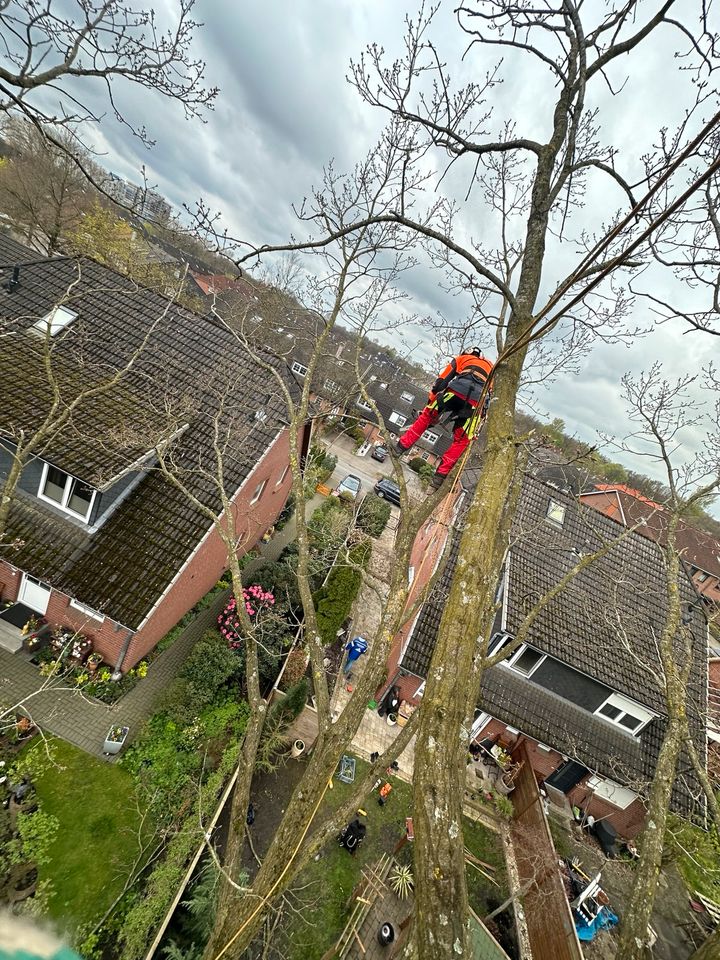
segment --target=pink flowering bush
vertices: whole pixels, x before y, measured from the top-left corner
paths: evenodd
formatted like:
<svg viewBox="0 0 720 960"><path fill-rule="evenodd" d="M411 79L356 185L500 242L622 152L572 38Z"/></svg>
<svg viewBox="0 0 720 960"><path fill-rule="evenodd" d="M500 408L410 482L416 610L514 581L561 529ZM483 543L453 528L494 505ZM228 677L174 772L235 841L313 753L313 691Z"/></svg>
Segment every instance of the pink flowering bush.
<svg viewBox="0 0 720 960"><path fill-rule="evenodd" d="M230 601L218 618L218 623L221 635L226 639L231 649L238 649L242 647L242 638L243 630L239 619L235 597L231 597ZM251 618L257 618L262 610L267 610L275 605L275 596L267 590L256 584L243 589L243 600L246 614Z"/></svg>

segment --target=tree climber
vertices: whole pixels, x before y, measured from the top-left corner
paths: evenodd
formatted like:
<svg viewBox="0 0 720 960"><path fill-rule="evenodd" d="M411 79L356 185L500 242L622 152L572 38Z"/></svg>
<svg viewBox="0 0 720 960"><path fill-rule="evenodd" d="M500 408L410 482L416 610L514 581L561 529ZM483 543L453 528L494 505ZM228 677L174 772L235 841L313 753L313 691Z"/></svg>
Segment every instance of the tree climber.
<svg viewBox="0 0 720 960"><path fill-rule="evenodd" d="M491 388L491 384L485 395L481 410L478 406L486 383L492 372L493 364L484 357L479 347L472 347L451 360L436 380L428 397L428 403L414 422L400 437L395 448L399 454L410 449L428 428L436 424L441 416L447 413L454 422L453 442L444 454L433 478L432 485L437 489L450 472L479 429L486 415Z"/></svg>

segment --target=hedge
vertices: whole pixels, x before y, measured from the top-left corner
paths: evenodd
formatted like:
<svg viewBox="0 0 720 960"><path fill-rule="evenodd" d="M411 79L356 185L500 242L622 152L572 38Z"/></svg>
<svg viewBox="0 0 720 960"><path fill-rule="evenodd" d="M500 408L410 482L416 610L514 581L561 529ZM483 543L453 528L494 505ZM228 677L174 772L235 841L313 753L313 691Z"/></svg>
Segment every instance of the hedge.
<svg viewBox="0 0 720 960"><path fill-rule="evenodd" d="M369 544L363 543L352 548L349 553L347 565L341 561L335 565L328 577L325 585L314 596L317 615L318 630L325 644L329 645L335 641L337 633L349 615L362 582L361 569L365 568L369 560L370 553Z"/></svg>
<svg viewBox="0 0 720 960"><path fill-rule="evenodd" d="M375 538L380 537L386 526L391 513L390 503L374 494L368 494L363 500L358 511L356 522L357 526L366 534Z"/></svg>

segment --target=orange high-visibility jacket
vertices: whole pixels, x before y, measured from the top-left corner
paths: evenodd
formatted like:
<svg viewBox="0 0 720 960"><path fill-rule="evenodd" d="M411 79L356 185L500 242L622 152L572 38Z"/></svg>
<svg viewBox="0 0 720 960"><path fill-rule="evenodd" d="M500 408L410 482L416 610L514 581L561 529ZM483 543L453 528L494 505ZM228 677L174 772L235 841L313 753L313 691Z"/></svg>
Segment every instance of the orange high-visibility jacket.
<svg viewBox="0 0 720 960"><path fill-rule="evenodd" d="M492 363L484 357L479 357L473 354L461 354L453 359L440 374L431 391L433 396L448 389L466 400L474 406L477 404L493 367Z"/></svg>

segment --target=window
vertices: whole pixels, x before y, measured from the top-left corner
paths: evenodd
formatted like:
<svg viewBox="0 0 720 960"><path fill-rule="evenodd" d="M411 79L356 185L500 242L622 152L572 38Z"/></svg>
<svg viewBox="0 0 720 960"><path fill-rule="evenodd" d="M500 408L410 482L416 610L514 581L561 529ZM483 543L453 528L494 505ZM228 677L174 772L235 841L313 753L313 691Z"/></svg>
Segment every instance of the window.
<svg viewBox="0 0 720 960"><path fill-rule="evenodd" d="M400 400L411 404L414 400L414 395L406 391L401 393Z"/></svg>
<svg viewBox="0 0 720 960"><path fill-rule="evenodd" d="M563 527L566 510L565 505L551 498L548 503L546 514L546 519L555 526Z"/></svg>
<svg viewBox="0 0 720 960"><path fill-rule="evenodd" d="M306 375L308 371L308 368L302 364L298 362L294 362L292 365L292 372L302 377Z"/></svg>
<svg viewBox="0 0 720 960"><path fill-rule="evenodd" d="M371 406L363 397L359 396L356 401L356 405L362 409L367 410L372 410Z"/></svg>
<svg viewBox="0 0 720 960"><path fill-rule="evenodd" d="M324 383L324 388L331 391L336 389L338 385L336 382L330 379L326 379Z"/></svg>
<svg viewBox="0 0 720 960"><path fill-rule="evenodd" d="M618 694L613 694L594 712L604 719L625 729L633 734L637 733L653 718L653 714L626 698Z"/></svg>
<svg viewBox="0 0 720 960"><path fill-rule="evenodd" d="M397 425L402 427L406 424L407 420L405 417L393 411L389 418L389 422Z"/></svg>
<svg viewBox="0 0 720 960"><path fill-rule="evenodd" d="M417 689L415 693L415 698L422 698L425 689L426 683L424 679Z"/></svg>
<svg viewBox="0 0 720 960"><path fill-rule="evenodd" d="M586 786L598 797L621 809L626 809L638 796L635 792L627 788L623 787L611 780L596 776L591 776L586 782Z"/></svg>
<svg viewBox="0 0 720 960"><path fill-rule="evenodd" d="M523 644L511 657L508 662L508 666L525 676L530 677L537 668L545 659L545 655Z"/></svg>
<svg viewBox="0 0 720 960"><path fill-rule="evenodd" d="M425 431L422 436L422 439L426 442L431 444L435 444L439 439L439 435L429 431Z"/></svg>
<svg viewBox="0 0 720 960"><path fill-rule="evenodd" d="M54 504L61 509L86 521L89 517L96 493L89 485L49 464L45 464L38 492L38 497Z"/></svg>
<svg viewBox="0 0 720 960"><path fill-rule="evenodd" d="M70 599L69 606L102 623L105 619L104 615L90 607L79 602L74 599Z"/></svg>
<svg viewBox="0 0 720 960"><path fill-rule="evenodd" d="M408 582L409 586L412 586L415 576L415 569L413 565L408 568Z"/></svg>
<svg viewBox="0 0 720 960"><path fill-rule="evenodd" d="M66 327L77 317L78 313L61 306L58 306L51 311L46 316L39 320L33 325L36 330L43 334L47 333L49 327L50 336L54 336Z"/></svg>
<svg viewBox="0 0 720 960"><path fill-rule="evenodd" d="M258 485L256 489L250 502L250 505L257 503L261 497L267 484L267 478Z"/></svg>
<svg viewBox="0 0 720 960"><path fill-rule="evenodd" d="M702 583L708 579L709 574L703 571L698 571L695 577L695 579L698 583Z"/></svg>
<svg viewBox="0 0 720 960"><path fill-rule="evenodd" d="M282 485L286 478L290 468L289 465L286 465L279 478L276 483L276 487Z"/></svg>

